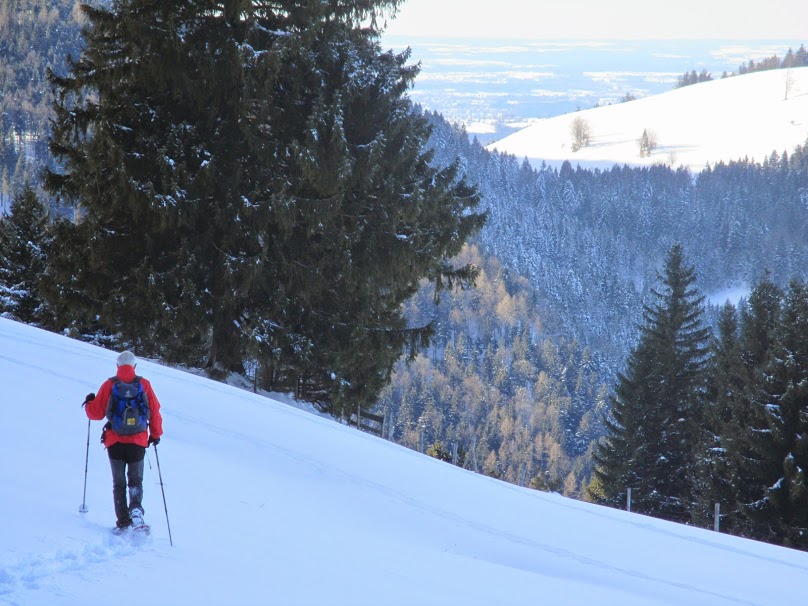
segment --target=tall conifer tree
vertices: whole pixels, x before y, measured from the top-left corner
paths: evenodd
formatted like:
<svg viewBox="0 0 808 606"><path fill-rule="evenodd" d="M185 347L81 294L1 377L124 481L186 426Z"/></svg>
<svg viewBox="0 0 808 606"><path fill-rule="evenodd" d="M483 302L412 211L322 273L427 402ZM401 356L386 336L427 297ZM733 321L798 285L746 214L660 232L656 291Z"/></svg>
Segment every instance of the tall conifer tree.
<svg viewBox="0 0 808 606"><path fill-rule="evenodd" d="M326 401L368 401L383 383L403 346L429 336L428 327L406 327L400 305L425 277L440 286L471 281L473 267L452 268L447 262L485 219L471 211L479 198L451 169L434 169L424 148L429 130L405 95L418 70L406 65L407 55L380 51L376 23L397 8L398 0L283 1L269 4L250 0L116 0L109 9L84 7L90 22L86 50L67 77L53 78L58 95L52 149L64 163L64 172L48 176L50 191L81 206L81 222L61 227L60 243L72 251L53 264L53 282L70 285L65 295L90 317L99 317L102 329L155 354L207 366L214 374L241 370L246 358L260 359L269 384Z"/></svg>
<svg viewBox="0 0 808 606"><path fill-rule="evenodd" d="M626 372L621 374L612 399L612 418L606 421L607 435L596 451L595 486L600 500L616 506L621 505L627 488L633 488L633 510L676 521L688 521L693 499L694 467L694 452L698 443L705 391L708 330L703 325L703 298L695 288L695 270L686 265L681 245L671 247L661 279L662 288L653 291L656 300L654 304L646 306L640 340L629 356Z"/></svg>
<svg viewBox="0 0 808 606"><path fill-rule="evenodd" d="M693 521L704 528L712 526L715 514L714 503L720 503L721 529L731 532L737 526L738 510L735 499L735 485L738 479L733 477L731 464L728 459L734 417L741 401L745 396L746 375L741 356L739 316L735 306L727 301L718 318L717 334L712 343L708 375L708 391L703 415L701 444L697 447L700 454L696 462L696 483L694 487L694 508L692 513Z"/></svg>
<svg viewBox="0 0 808 606"><path fill-rule="evenodd" d="M768 481L775 472L769 471L763 453L773 449L767 412L756 400L756 394L760 393L764 376L764 368L769 359L780 321L783 292L768 277L764 277L751 292L748 300L741 307L740 337L739 344L743 378L743 386L737 397L733 398L729 421L724 425L721 437L726 456L727 472L731 495L729 502L721 506L730 515L728 530L751 536L758 536L749 514L762 499Z"/></svg>
<svg viewBox="0 0 808 606"><path fill-rule="evenodd" d="M754 405L765 413L768 424L767 439L755 443L760 472L754 479L762 493L760 500L747 504L747 510L758 538L803 549L808 548L808 484L805 471L808 467L808 289L803 282L793 281L785 295L782 312L769 359L765 366L760 388L754 395Z"/></svg>

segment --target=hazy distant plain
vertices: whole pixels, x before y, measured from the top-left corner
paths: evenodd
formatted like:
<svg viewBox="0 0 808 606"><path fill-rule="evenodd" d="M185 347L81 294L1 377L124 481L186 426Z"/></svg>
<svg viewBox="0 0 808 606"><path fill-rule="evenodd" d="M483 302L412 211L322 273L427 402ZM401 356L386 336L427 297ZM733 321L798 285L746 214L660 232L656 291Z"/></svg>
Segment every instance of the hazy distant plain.
<svg viewBox="0 0 808 606"><path fill-rule="evenodd" d="M789 48L796 51L802 41L781 40L751 41L703 40L559 41L470 39L402 38L390 37L383 40L384 46L399 50L409 46L412 50L411 62L421 62L421 72L409 96L426 109L437 111L450 121L465 124L469 131L490 138L496 138L521 127L533 120L618 102L628 94L640 98L671 90L684 72L705 70L719 79L723 72L735 72L750 59L757 61L775 55L783 57Z"/></svg>

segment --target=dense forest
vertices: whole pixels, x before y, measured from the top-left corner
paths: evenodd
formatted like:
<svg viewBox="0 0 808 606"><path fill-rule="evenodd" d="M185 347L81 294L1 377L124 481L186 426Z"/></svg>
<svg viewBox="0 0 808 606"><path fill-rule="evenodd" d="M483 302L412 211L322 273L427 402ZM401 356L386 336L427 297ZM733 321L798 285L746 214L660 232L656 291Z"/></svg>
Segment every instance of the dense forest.
<svg viewBox="0 0 808 606"><path fill-rule="evenodd" d="M56 2L45 0L4 0L0 5L0 176L0 211L7 210L13 191L20 191L26 181L40 181L39 169L50 162L47 141L53 100L47 76L50 69L62 74L66 68L70 56L77 57L83 46L80 30L83 23L79 0L67 0Z"/></svg>
<svg viewBox="0 0 808 606"><path fill-rule="evenodd" d="M408 316L415 321L432 320L437 330L432 343L411 363L400 361L390 387L384 391L378 407L388 415L389 437L408 446L451 461L454 455L456 464L515 483L583 496L583 484L591 473L591 447L601 435L607 391L591 352L579 343L559 335L559 328L551 315L539 307L537 295L526 279L506 270L495 257L482 257L477 246L466 247L459 260L482 268L475 288L445 295L436 309L430 305L431 291L424 288L407 306Z"/></svg>
<svg viewBox="0 0 808 606"><path fill-rule="evenodd" d="M418 70L406 65L407 56L381 52L371 32L353 29L358 13L344 2L331 15L315 2L288 20L257 7L253 24L231 30L215 19L193 19L154 42L163 57L185 52L182 77L141 55L139 44L160 3L114 24L125 37L120 49L109 46L102 33L114 23L101 8L88 13L100 35L90 39L97 53L78 62L84 16L77 3L16 0L0 6L0 158L3 171L0 197L6 217L0 225L0 309L5 315L115 347L126 344L166 361L208 367L215 375L249 372L257 385L311 398L339 417L358 403L386 415L386 437L444 460L514 483L619 505L622 479L607 490L605 474L591 485L600 446L620 428L613 415L626 373L643 342L649 309L672 248L693 261L692 287L706 296L701 319L721 343L729 340L729 308L735 309L741 334L761 284L783 290L808 276L808 147L774 151L762 164L743 161L715 165L696 175L664 166L602 170L536 168L511 156L490 152L440 116L412 106L405 94ZM706 488L704 477L722 477L700 468L701 483L690 486L686 513L646 509L650 513L705 525L706 502L719 497L732 504L726 523L751 536L797 543L788 529L766 536L739 493ZM728 442L737 434L724 413L715 413L693 453L710 440ZM106 79L92 62L112 61L118 52L129 53L138 69ZM317 24L298 46L276 32L300 29L297 18ZM718 295L739 288L749 297L727 308ZM308 75L285 69L281 58L309 66ZM207 50L210 38L229 52L211 60ZM240 93L233 98L218 94L221 77ZM54 201L69 211L76 223L55 217ZM86 103L91 90L100 91L102 104ZM43 166L48 168L47 191L38 187ZM719 359L721 348L710 339L710 359ZM803 47L786 60L805 60ZM746 370L764 373L760 359ZM757 428L777 421L763 415ZM148 297L129 297L140 288Z"/></svg>
<svg viewBox="0 0 808 606"><path fill-rule="evenodd" d="M509 271L528 279L542 304L557 316L564 334L590 347L608 359L610 368L620 368L628 347L636 338L643 300L664 262L665 255L672 245L679 242L695 263L699 287L709 298L737 285L749 288L767 272L777 284L787 284L793 277L804 277L808 263L808 214L805 206L808 159L805 148L775 151L761 164L744 161L719 164L693 176L688 170L657 166L642 169L618 166L606 171L574 168L567 162L560 169L546 168L538 170L512 156L489 152L433 114L433 141L439 161L460 157L470 181L480 189L491 216L479 237L482 254L496 256Z"/></svg>
<svg viewBox="0 0 808 606"><path fill-rule="evenodd" d="M653 302L645 307L641 337L615 387L605 439L596 447L594 479L588 490L597 501L619 507L629 499L633 488L632 510L662 518L709 527L717 526L726 532L803 549L808 548L808 485L804 471L808 463L808 290L803 280L794 280L783 290L764 278L737 308L728 302L723 308L715 334L704 324L703 299L695 285L695 271L687 263L680 245L675 245L669 253Z"/></svg>

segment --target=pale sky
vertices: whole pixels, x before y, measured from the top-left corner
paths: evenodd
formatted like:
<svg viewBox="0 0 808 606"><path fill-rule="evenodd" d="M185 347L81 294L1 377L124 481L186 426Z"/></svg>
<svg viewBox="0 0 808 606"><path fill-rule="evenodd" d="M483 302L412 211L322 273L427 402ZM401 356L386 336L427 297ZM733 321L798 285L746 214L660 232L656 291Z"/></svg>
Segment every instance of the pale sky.
<svg viewBox="0 0 808 606"><path fill-rule="evenodd" d="M626 0L407 0L394 20L389 22L387 35L421 36L560 39L683 39L769 39L792 40L795 48L808 41L808 0L800 0Z"/></svg>

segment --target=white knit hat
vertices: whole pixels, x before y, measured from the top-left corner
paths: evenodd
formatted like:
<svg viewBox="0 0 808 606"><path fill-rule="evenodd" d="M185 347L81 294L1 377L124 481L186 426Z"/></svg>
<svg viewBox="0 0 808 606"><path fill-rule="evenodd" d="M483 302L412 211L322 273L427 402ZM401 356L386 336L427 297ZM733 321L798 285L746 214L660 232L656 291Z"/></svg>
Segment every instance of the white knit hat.
<svg viewBox="0 0 808 606"><path fill-rule="evenodd" d="M137 360L132 352L127 350L119 354L117 358L117 367L128 365L134 366L137 364Z"/></svg>

